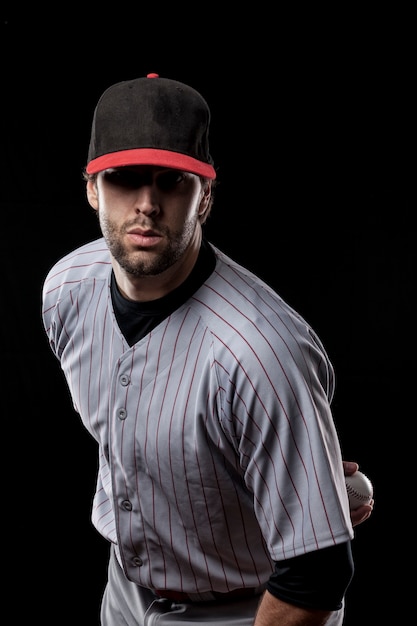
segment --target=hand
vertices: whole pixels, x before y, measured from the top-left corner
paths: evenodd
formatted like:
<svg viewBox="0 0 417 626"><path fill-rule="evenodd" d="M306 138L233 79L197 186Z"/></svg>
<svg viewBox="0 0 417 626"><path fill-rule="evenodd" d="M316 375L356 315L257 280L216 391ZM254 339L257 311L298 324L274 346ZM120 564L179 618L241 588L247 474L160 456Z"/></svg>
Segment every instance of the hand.
<svg viewBox="0 0 417 626"><path fill-rule="evenodd" d="M351 520L354 527L362 523L368 519L372 513L374 504L373 498L370 503L366 505L362 505L355 509L350 511ZM343 461L344 474L347 476L354 474L359 468L359 465L355 462Z"/></svg>

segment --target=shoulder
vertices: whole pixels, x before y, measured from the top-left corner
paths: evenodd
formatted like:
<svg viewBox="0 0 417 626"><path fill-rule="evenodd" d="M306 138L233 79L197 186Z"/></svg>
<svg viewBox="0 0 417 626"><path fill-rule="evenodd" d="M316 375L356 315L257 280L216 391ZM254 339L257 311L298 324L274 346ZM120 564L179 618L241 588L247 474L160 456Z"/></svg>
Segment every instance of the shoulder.
<svg viewBox="0 0 417 626"><path fill-rule="evenodd" d="M54 264L48 272L43 285L43 296L44 300L49 300L52 298L56 301L63 298L66 294L84 281L91 279L99 280L108 278L111 266L110 255L106 244L103 237L83 245L67 254Z"/></svg>
<svg viewBox="0 0 417 626"><path fill-rule="evenodd" d="M279 367L279 363L293 364L295 373L303 371L307 374L308 368L314 363L316 369L325 369L324 375L327 377L332 367L323 345L309 323L294 309L269 285L255 274L214 247L216 258L216 266L209 278L193 296L194 308L209 331L218 348L223 345L222 352L232 354L242 362L258 363L260 359L265 364L270 363L270 367Z"/></svg>
<svg viewBox="0 0 417 626"><path fill-rule="evenodd" d="M109 266L111 265L110 256L107 246L103 238L101 238L83 245L67 254L55 263L49 271L45 280L45 284L51 281L62 280L62 276L72 275L74 277L82 278L89 275L94 275L107 274Z"/></svg>
<svg viewBox="0 0 417 626"><path fill-rule="evenodd" d="M212 245L216 258L215 269L199 291L195 295L195 299L200 301L203 310L205 306L213 318L218 316L225 321L229 321L233 326L233 320L238 322L239 327L252 326L253 330L262 329L265 334L276 328L290 325L298 327L300 332L310 332L309 326L300 314L296 311L268 284L257 275L216 248Z"/></svg>

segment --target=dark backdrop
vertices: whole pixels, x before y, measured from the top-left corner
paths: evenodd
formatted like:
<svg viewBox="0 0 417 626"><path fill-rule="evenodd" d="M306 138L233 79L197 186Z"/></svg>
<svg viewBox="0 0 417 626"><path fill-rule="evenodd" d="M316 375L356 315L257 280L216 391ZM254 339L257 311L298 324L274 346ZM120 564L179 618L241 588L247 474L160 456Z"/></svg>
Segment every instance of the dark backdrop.
<svg viewBox="0 0 417 626"><path fill-rule="evenodd" d="M383 617L389 623L407 623L408 587L401 563L411 554L407 470L412 459L411 428L416 414L411 392L414 383L415 211L415 69L411 17L400 13L347 15L311 14L294 15L242 14L230 17L182 8L147 10L113 6L93 15L63 9L59 16L38 9L32 14L6 11L1 24L2 83L1 124L2 323L3 523L7 559L4 573L10 583L10 606L15 612L15 623L31 623L32 617L46 624L69 623L97 626L100 599L106 577L107 546L92 527L89 518L96 471L96 448L73 410L59 367L46 342L40 322L40 286L50 266L63 254L98 235L96 220L85 199L81 172L86 158L92 112L100 93L112 83L153 72L192 84L208 99L212 112L211 148L219 174L217 197L206 232L214 243L269 281L318 331L336 368L337 384L334 411L345 458L356 460L375 485L376 506L371 520L357 528L354 548L357 572L348 593L346 626L374 623Z"/></svg>

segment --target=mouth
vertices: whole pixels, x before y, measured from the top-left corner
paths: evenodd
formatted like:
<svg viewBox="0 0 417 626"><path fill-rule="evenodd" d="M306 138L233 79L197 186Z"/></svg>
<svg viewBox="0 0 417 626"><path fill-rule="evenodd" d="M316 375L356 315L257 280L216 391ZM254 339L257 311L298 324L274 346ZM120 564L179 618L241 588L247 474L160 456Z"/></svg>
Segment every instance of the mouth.
<svg viewBox="0 0 417 626"><path fill-rule="evenodd" d="M136 246L143 248L149 248L153 247L158 244L161 240L161 235L153 230L149 229L134 228L130 230L126 233L128 240Z"/></svg>

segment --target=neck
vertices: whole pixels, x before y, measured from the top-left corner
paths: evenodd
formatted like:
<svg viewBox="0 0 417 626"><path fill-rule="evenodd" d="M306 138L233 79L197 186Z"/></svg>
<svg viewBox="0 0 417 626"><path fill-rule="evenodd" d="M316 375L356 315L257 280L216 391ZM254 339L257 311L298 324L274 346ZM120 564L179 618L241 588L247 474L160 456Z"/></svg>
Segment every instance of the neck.
<svg viewBox="0 0 417 626"><path fill-rule="evenodd" d="M124 297L133 301L139 301L143 302L155 300L163 297L183 283L192 270L197 260L201 244L201 232L199 236L194 238L181 258L161 274L155 275L137 277L127 273L112 256L112 264L117 286Z"/></svg>

